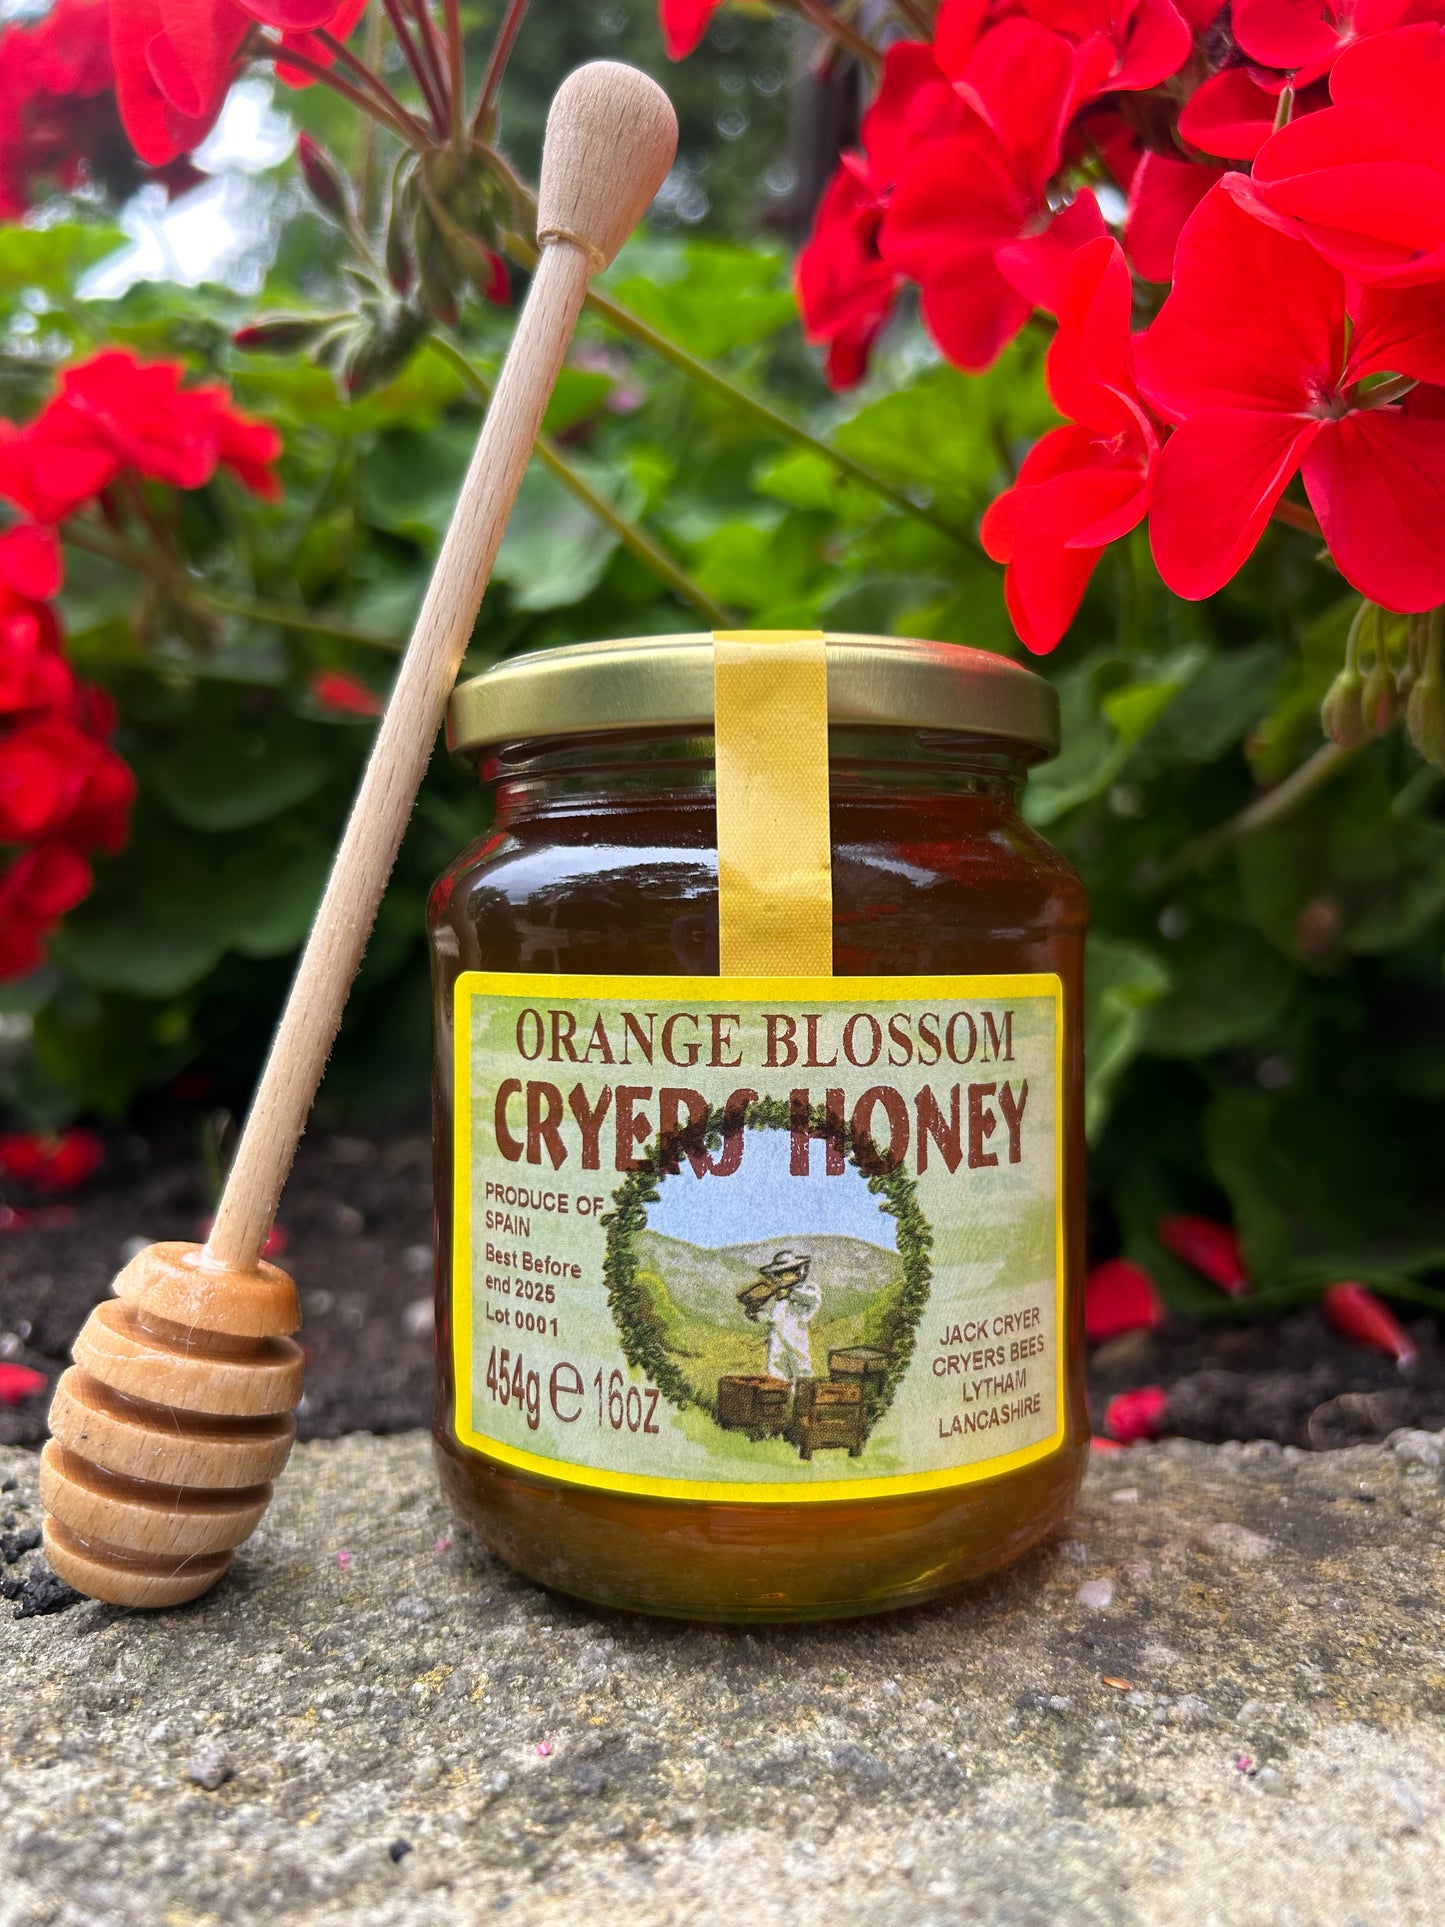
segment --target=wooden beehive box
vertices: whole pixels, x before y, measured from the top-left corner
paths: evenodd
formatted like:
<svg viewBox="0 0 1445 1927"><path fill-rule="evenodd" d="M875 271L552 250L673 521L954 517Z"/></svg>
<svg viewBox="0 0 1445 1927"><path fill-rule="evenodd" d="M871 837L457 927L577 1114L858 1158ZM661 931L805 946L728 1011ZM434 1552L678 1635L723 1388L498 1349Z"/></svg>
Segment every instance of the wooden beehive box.
<svg viewBox="0 0 1445 1927"><path fill-rule="evenodd" d="M783 1432L790 1417L792 1388L787 1381L764 1375L723 1375L718 1382L718 1423L726 1429L743 1430L756 1437L773 1435Z"/></svg>

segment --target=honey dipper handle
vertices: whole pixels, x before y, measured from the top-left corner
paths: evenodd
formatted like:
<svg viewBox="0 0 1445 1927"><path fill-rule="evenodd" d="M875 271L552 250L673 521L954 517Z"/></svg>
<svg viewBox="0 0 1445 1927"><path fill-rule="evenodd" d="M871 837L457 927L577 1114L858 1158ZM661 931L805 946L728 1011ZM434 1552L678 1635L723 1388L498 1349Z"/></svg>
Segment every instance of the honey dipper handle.
<svg viewBox="0 0 1445 1927"><path fill-rule="evenodd" d="M576 71L560 88L549 115L537 213L541 256L411 639L407 646L238 1146L206 1250L217 1266L249 1271L259 1258L420 786L505 528L593 273L611 259L648 207L672 162L678 132L671 106L656 83L621 63L597 62Z"/></svg>

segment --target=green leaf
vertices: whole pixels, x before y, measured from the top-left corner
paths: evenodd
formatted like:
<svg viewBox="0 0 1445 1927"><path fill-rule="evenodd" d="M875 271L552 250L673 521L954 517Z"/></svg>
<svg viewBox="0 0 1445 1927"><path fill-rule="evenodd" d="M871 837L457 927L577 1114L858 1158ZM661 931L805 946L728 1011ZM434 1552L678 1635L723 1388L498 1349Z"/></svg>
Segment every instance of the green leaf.
<svg viewBox="0 0 1445 1927"><path fill-rule="evenodd" d="M1214 1173L1228 1194L1254 1277L1268 1291L1304 1279L1323 1284L1344 1279L1382 1282L1445 1264L1445 1213L1441 1210L1438 1162L1429 1152L1439 1121L1433 1106L1394 1101L1385 1117L1368 1096L1351 1104L1326 1089L1275 1096L1245 1091L1226 1093L1215 1101L1206 1118L1205 1139Z"/></svg>
<svg viewBox="0 0 1445 1927"><path fill-rule="evenodd" d="M145 779L179 822L193 829L213 832L249 828L287 811L319 789L334 769L327 731L277 711L263 716L233 720L225 733L207 728L201 716L185 734L151 755L145 766Z"/></svg>
<svg viewBox="0 0 1445 1927"><path fill-rule="evenodd" d="M1364 756L1280 824L1249 837L1238 846L1238 866L1246 904L1262 932L1283 952L1315 967L1335 965L1346 955L1383 952L1415 940L1445 911L1445 825L1419 816L1393 816L1384 746Z"/></svg>
<svg viewBox="0 0 1445 1927"><path fill-rule="evenodd" d="M1141 1048L1162 1057L1203 1057L1222 1050L1263 1043L1276 1033L1296 979L1288 964L1251 929L1216 925L1191 933L1170 952L1171 985L1168 993L1147 1012Z"/></svg>
<svg viewBox="0 0 1445 1927"><path fill-rule="evenodd" d="M1148 731L1144 746L1151 759L1201 764L1214 763L1243 738L1270 709L1285 673L1286 659L1279 643L1263 641L1216 655L1191 676Z"/></svg>
<svg viewBox="0 0 1445 1927"><path fill-rule="evenodd" d="M534 462L525 478L494 569L494 578L511 586L514 608L534 613L565 608L583 600L597 587L618 544L617 536ZM607 477L620 492L632 493L627 478ZM587 478L597 486L605 479L600 471L590 470Z"/></svg>
<svg viewBox="0 0 1445 1927"><path fill-rule="evenodd" d="M44 228L0 226L0 295L33 289L58 297L70 298L83 272L127 243L124 231L113 227L63 223Z"/></svg>
<svg viewBox="0 0 1445 1927"><path fill-rule="evenodd" d="M1085 1035L1086 1089L1086 1131L1091 1140L1103 1126L1114 1090L1126 1067L1143 1046L1151 1009L1169 990L1170 974L1156 953L1139 944L1091 932L1087 945Z"/></svg>
<svg viewBox="0 0 1445 1927"><path fill-rule="evenodd" d="M370 458L363 462L361 472L361 498L363 514L375 526L407 537L429 551L438 547L450 523L476 435L466 424L448 422L424 433L413 429L392 429L378 437Z"/></svg>
<svg viewBox="0 0 1445 1927"><path fill-rule="evenodd" d="M288 854L247 846L229 868L226 881L227 908L234 935L234 946L242 955L258 959L285 955L299 947L310 926L329 871L331 850L318 846L300 847Z"/></svg>
<svg viewBox="0 0 1445 1927"><path fill-rule="evenodd" d="M1032 338L1020 337L985 376L967 376L945 364L927 368L907 386L872 403L836 429L832 438L841 449L892 479L930 492L944 512L957 514L977 507L1003 476L1006 455L1057 422L1042 385L1042 351Z"/></svg>
<svg viewBox="0 0 1445 1927"><path fill-rule="evenodd" d="M1110 651L1101 651L1056 679L1061 711L1061 753L1032 774L1024 797L1024 813L1032 825L1043 828L1106 790L1113 782L1129 756L1129 745L1106 714L1106 704L1126 683L1130 665Z"/></svg>
<svg viewBox="0 0 1445 1927"><path fill-rule="evenodd" d="M677 271L625 278L612 291L619 302L703 360L713 360L763 340L796 321L796 309L781 253L712 240L697 240L683 246Z"/></svg>
<svg viewBox="0 0 1445 1927"><path fill-rule="evenodd" d="M730 522L717 529L700 549L693 573L702 586L720 601L754 613L777 609L781 604L801 598L822 572L820 547L822 528L819 517L794 510L772 527L762 527L750 522Z"/></svg>
<svg viewBox="0 0 1445 1927"><path fill-rule="evenodd" d="M1124 745L1131 747L1141 739L1164 710L1175 701L1183 684L1178 680L1135 682L1103 698L1100 708Z"/></svg>

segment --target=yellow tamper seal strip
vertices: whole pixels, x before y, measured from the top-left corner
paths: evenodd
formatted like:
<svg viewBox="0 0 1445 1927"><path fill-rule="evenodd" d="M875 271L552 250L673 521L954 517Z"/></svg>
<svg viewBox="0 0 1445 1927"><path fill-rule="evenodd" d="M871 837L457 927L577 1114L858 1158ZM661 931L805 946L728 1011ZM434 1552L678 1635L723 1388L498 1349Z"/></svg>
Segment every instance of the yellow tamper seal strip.
<svg viewBox="0 0 1445 1927"><path fill-rule="evenodd" d="M825 641L821 631L714 631L716 809L719 868L720 971L727 976L827 976L832 974L832 899Z"/></svg>

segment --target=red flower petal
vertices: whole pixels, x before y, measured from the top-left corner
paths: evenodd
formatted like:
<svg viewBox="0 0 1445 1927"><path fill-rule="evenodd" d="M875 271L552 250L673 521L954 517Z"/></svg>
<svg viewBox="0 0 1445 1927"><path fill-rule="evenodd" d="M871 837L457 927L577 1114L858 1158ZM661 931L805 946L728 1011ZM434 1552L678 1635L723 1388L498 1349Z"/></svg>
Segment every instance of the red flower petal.
<svg viewBox="0 0 1445 1927"><path fill-rule="evenodd" d="M1158 1439L1164 1426L1168 1401L1166 1392L1159 1386L1149 1386L1121 1393L1109 1401L1104 1418L1105 1432L1113 1439L1122 1444Z"/></svg>
<svg viewBox="0 0 1445 1927"><path fill-rule="evenodd" d="M103 1145L92 1132L76 1128L51 1137L30 1133L0 1135L0 1169L40 1190L61 1191L75 1189L92 1175L103 1159Z"/></svg>
<svg viewBox="0 0 1445 1927"><path fill-rule="evenodd" d="M1263 409L1292 413L1312 406L1343 367L1346 332L1345 291L1343 278L1300 239L1252 205L1248 181L1231 174L1212 188L1186 226L1176 249L1173 290L1149 332L1136 344L1136 365L1144 394L1165 418L1179 422L1205 408Z"/></svg>
<svg viewBox="0 0 1445 1927"><path fill-rule="evenodd" d="M1030 234L994 249L994 262L1002 276L1035 307L1054 313L1060 299L1062 286L1076 250L1109 235L1094 193L1085 188L1037 233Z"/></svg>
<svg viewBox="0 0 1445 1927"><path fill-rule="evenodd" d="M1371 600L1398 612L1423 612L1445 603L1445 435L1438 420L1413 419L1399 408L1355 412L1325 425L1301 459L1305 489L1336 564L1348 582Z"/></svg>
<svg viewBox="0 0 1445 1927"><path fill-rule="evenodd" d="M963 131L971 115L935 58L935 48L923 42L897 41L886 50L878 92L862 120L861 132L868 182L880 193L892 188L906 164L924 142Z"/></svg>
<svg viewBox="0 0 1445 1927"><path fill-rule="evenodd" d="M1272 208L1299 221L1306 235L1327 259L1362 281L1387 281L1398 285L1441 278L1445 271L1445 29L1424 25L1401 28L1355 44L1340 57L1331 76L1332 108L1305 115L1280 130L1260 150L1253 170L1259 193Z"/></svg>
<svg viewBox="0 0 1445 1927"><path fill-rule="evenodd" d="M1164 1322L1165 1310L1153 1279L1144 1268L1124 1258L1115 1258L1096 1266L1087 1276L1085 1288L1085 1333L1090 1342L1100 1342L1131 1331L1156 1329Z"/></svg>
<svg viewBox="0 0 1445 1927"><path fill-rule="evenodd" d="M1375 373L1394 373L1433 383L1445 383L1445 282L1400 288L1366 287L1361 294L1344 382L1351 383Z"/></svg>
<svg viewBox="0 0 1445 1927"><path fill-rule="evenodd" d="M93 878L90 862L78 851L64 843L54 842L39 845L20 856L0 878L0 918L18 917L42 924L50 924L73 908L89 893Z"/></svg>
<svg viewBox="0 0 1445 1927"><path fill-rule="evenodd" d="M959 94L996 137L1018 184L1038 198L1058 169L1065 129L1079 102L1076 50L1065 37L1027 19L1011 18L992 28L982 39L961 75L955 77Z"/></svg>
<svg viewBox="0 0 1445 1927"><path fill-rule="evenodd" d="M60 545L52 529L32 524L20 524L0 534L0 580L26 599L44 601L58 593L63 578L63 561Z"/></svg>
<svg viewBox="0 0 1445 1927"><path fill-rule="evenodd" d="M1392 1311L1364 1285L1357 1282L1332 1284L1322 1295L1321 1309L1326 1322L1336 1331L1358 1344L1383 1351L1392 1356L1403 1366L1413 1363L1417 1355L1416 1347Z"/></svg>
<svg viewBox="0 0 1445 1927"><path fill-rule="evenodd" d="M691 53L701 41L713 16L722 0L659 0L659 17L666 53L670 59L679 60Z"/></svg>
<svg viewBox="0 0 1445 1927"><path fill-rule="evenodd" d="M45 1391L48 1382L45 1375L35 1370L8 1362L0 1362L0 1404L13 1407Z"/></svg>
<svg viewBox="0 0 1445 1927"><path fill-rule="evenodd" d="M384 707L383 699L373 690L355 678L338 671L319 671L310 678L309 688L320 706L339 714L373 717L381 715Z"/></svg>
<svg viewBox="0 0 1445 1927"><path fill-rule="evenodd" d="M111 51L115 69L117 103L124 127L138 155L151 166L160 168L203 141L220 110L226 88L205 101L170 43L162 0L115 0L110 9ZM194 114L178 107L168 96L161 75L201 106ZM244 34L246 17L227 7L225 11L235 13ZM215 0L218 14L226 0Z"/></svg>
<svg viewBox="0 0 1445 1927"><path fill-rule="evenodd" d="M1228 582L1252 553L1279 499L1323 424L1293 416L1240 408L1207 409L1176 428L1159 454L1150 517L1150 541L1155 563L1168 588L1184 599L1199 600L1215 593Z"/></svg>
<svg viewBox="0 0 1445 1927"><path fill-rule="evenodd" d="M1156 1235L1165 1249L1232 1296L1244 1295L1249 1290L1249 1281L1243 1262L1236 1233L1230 1226L1200 1216L1170 1215L1159 1218L1155 1227Z"/></svg>
<svg viewBox="0 0 1445 1927"><path fill-rule="evenodd" d="M1166 284L1173 279L1176 250L1182 230L1209 189L1222 177L1224 171L1202 164L1179 161L1150 152L1145 154L1134 171L1127 204L1124 245L1133 268L1145 279Z"/></svg>
<svg viewBox="0 0 1445 1927"><path fill-rule="evenodd" d="M1203 153L1225 159L1250 160L1273 132L1278 102L1276 96L1263 87L1248 68L1231 68L1205 79L1184 105L1177 124L1180 139Z"/></svg>

